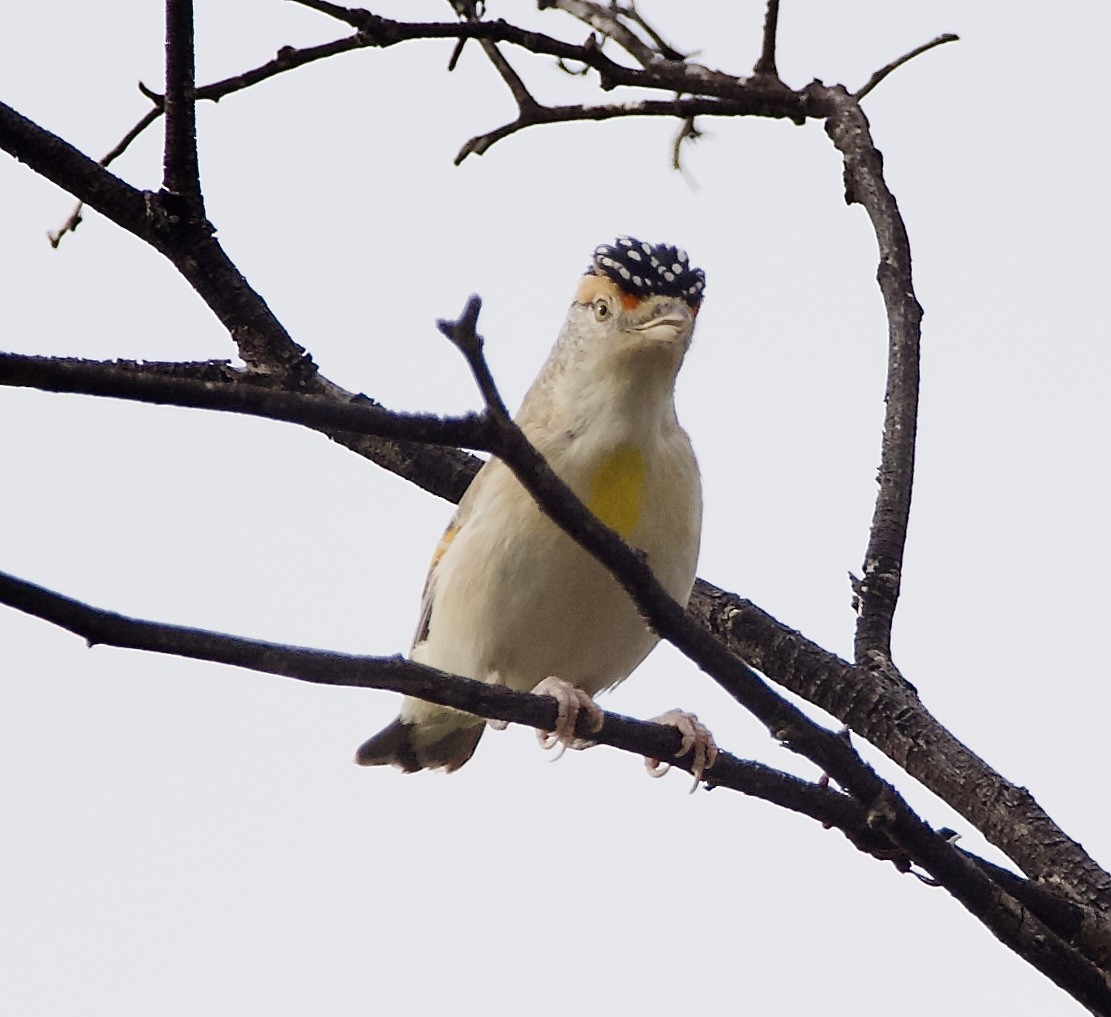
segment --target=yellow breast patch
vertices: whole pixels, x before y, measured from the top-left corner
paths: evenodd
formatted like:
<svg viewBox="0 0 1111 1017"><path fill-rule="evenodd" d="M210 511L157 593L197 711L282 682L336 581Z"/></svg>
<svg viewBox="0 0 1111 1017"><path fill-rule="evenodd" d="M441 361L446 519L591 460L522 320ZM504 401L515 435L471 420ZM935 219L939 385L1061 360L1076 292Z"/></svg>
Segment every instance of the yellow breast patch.
<svg viewBox="0 0 1111 1017"><path fill-rule="evenodd" d="M645 492L645 474L646 468L644 456L638 449L623 444L605 456L591 479L586 505L601 521L614 530L623 538L627 539L635 528L641 516Z"/></svg>

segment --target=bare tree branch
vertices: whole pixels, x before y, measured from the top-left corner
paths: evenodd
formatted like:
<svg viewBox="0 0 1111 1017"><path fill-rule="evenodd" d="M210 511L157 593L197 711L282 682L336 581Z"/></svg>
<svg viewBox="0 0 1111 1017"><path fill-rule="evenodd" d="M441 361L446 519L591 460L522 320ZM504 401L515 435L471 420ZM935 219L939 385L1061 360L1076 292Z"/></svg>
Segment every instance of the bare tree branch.
<svg viewBox="0 0 1111 1017"><path fill-rule="evenodd" d="M694 115L762 115L802 121L819 116L844 159L847 201L865 205L878 238L880 284L889 320L887 402L878 494L861 579L854 582L859 611L853 666L826 653L739 600L701 583L687 615L659 587L647 566L578 502L512 424L486 366L476 328L479 303L474 298L459 321L440 323L468 360L486 404L485 414L452 420L392 414L327 382L228 260L201 216L186 213L166 195L139 192L14 112L0 105L0 144L161 251L174 263L228 328L250 372L224 365L121 365L0 357L0 382L258 414L311 426L426 486L456 498L475 462L454 450L423 449L419 442L447 442L495 451L560 526L610 569L638 604L650 624L723 685L782 742L824 768L848 793L818 803L848 802L856 812L840 826L852 838L870 835L868 850L901 866L919 865L1013 949L1095 1011L1109 1012L1107 979L1098 969L1110 956L1107 918L1111 878L1055 827L1025 790L1012 787L936 724L896 669L891 652L892 625L900 588L913 476L921 309L914 297L906 232L858 101L906 60L956 37L943 35L878 71L856 95L816 83L795 93L777 81L775 61L778 2L769 1L761 57L748 81L677 59L630 8L564 0L556 3L620 45L642 65L634 69L612 61L593 41L579 47L499 21L480 21L470 0L454 0L465 20L456 24L407 24L319 0L297 0L355 27L356 36L331 45L333 52L424 38L477 39L509 87L520 111L515 122L468 142L459 158L534 124L643 115L673 115L692 125ZM825 705L913 773L925 744L946 762L930 768L936 787L1035 877L1034 884L989 870L931 829L861 760L847 740L809 720L764 683L748 664ZM193 126L192 34L174 30L191 21L191 0L167 0L166 191L201 200ZM542 107L497 47L500 42L594 69L604 90L629 84L692 98L597 106ZM646 43L631 26L639 26L656 46ZM157 108L139 124L153 123Z"/></svg>
<svg viewBox="0 0 1111 1017"><path fill-rule="evenodd" d="M45 157L42 152L51 150L51 145L64 146L61 142L13 114L5 121L4 110L0 108L0 142L18 155L50 162L50 167L43 172L75 191L104 184L105 211L130 226L144 239L157 245L144 218L138 225L129 222L115 206L132 195L141 199L141 195L67 146L64 149L68 167ZM457 499L474 468L473 460L464 455L423 449L419 446L383 445L381 440L353 440L349 433L342 432L332 436L372 459L438 493ZM1100 870L1079 850L1073 864L1080 879L1081 898L1104 894L1102 885L1094 890L1090 872ZM306 390L327 384L316 375L310 361L306 358L295 362L296 373L287 376L286 385L291 379L295 386ZM13 132L18 144L9 145L3 129L11 122L19 123L24 130ZM810 102L814 109L825 103L820 94L812 88ZM275 336L263 337L260 333L258 340L264 352ZM242 336L251 332L241 326L232 330L243 346ZM248 308L262 304L257 295L248 293ZM279 343L285 334L279 331L275 337ZM60 167L75 170L69 173L59 172ZM1014 853L1015 844L1006 848ZM126 208L128 212L135 207L133 203Z"/></svg>

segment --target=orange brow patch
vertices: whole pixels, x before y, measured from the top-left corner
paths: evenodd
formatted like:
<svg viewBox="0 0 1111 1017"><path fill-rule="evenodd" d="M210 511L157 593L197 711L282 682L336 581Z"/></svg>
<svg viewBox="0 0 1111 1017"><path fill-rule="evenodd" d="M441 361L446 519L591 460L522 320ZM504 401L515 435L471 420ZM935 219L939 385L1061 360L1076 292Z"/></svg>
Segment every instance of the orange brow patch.
<svg viewBox="0 0 1111 1017"><path fill-rule="evenodd" d="M641 298L624 293L612 280L605 276L589 274L583 277L578 286L575 297L575 302L583 304L590 304L600 296L606 296L615 300L620 300L623 307L630 310L638 305Z"/></svg>

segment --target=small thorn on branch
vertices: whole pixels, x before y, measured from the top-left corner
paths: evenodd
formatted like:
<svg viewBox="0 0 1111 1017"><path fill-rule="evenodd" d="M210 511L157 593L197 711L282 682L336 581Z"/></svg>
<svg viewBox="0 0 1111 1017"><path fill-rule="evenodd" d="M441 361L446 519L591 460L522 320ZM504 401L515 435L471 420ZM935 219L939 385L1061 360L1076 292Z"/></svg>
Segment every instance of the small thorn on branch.
<svg viewBox="0 0 1111 1017"><path fill-rule="evenodd" d="M687 173L682 164L682 147L685 142L693 143L702 137L702 132L697 128L695 117L691 116L684 119L681 126L674 139L672 151L672 168L683 175L694 188L694 181Z"/></svg>
<svg viewBox="0 0 1111 1017"><path fill-rule="evenodd" d="M753 72L755 76L778 80L776 60L777 26L778 22L779 0L768 0L764 26L761 55L754 66Z"/></svg>
<svg viewBox="0 0 1111 1017"><path fill-rule="evenodd" d="M465 38L459 38L454 47L447 66L447 71L450 73L455 71L464 49L465 45L468 40Z"/></svg>
<svg viewBox="0 0 1111 1017"><path fill-rule="evenodd" d="M136 83L140 93L161 109L164 102L164 95L155 91L147 86L141 80Z"/></svg>

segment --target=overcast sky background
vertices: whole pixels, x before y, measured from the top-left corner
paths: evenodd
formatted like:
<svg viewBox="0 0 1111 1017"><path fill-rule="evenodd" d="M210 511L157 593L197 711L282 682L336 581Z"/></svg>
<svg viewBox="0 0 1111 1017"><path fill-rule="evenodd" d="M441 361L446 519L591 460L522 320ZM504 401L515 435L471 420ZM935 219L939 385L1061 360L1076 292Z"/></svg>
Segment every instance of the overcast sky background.
<svg viewBox="0 0 1111 1017"><path fill-rule="evenodd" d="M40 621L0 609L1 1011L20 1016L237 1014L674 1012L1077 1015L1081 1008L1001 946L948 896L855 851L840 834L726 791L688 796L685 776L649 781L636 758L603 748L550 763L524 728L488 734L471 764L452 777L357 769L353 749L397 712L392 694L318 687L202 663L96 648ZM669 169L673 123L651 120L531 129L454 168L460 144L512 117L511 99L475 45L449 77L450 43L425 42L334 58L199 109L200 155L209 213L230 256L330 379L399 409L457 413L480 404L460 358L433 326L480 292L490 363L514 406L545 356L593 246L623 233L684 246L707 274L707 299L678 390L679 412L703 464L706 508L700 575L747 597L833 651L851 652L849 570L859 570L871 513L881 422L886 333L866 212L843 205L840 161L819 125L746 120L701 123L707 136L684 155L690 181ZM1101 109L1111 17L1105 5L789 1L781 11L780 72L795 87L816 77L858 88L878 66L947 30L963 37L896 72L865 104L913 242L916 290L925 309L921 441L895 654L929 709L1104 862L1111 862L1106 766L1111 693L1104 656L1109 548L1106 134ZM109 609L259 638L372 654L407 650L428 559L452 508L305 429L231 416L8 389L0 390L0 568ZM94 213L54 252L44 236L68 217L73 200L6 156L0 159L0 348L36 354L193 360L234 356L218 323L164 259ZM14 4L0 16L0 99L98 157L147 109L135 81L162 87L161 4ZM731 751L815 778L814 769L784 750L682 657L665 646L603 705L636 716L693 708ZM342 25L280 0L197 1L199 83L262 64L280 47L341 37ZM644 3L641 9L708 65L745 73L758 53L762 3ZM541 100L598 97L542 60L508 51ZM161 138L151 130L113 168L138 187L159 186ZM899 784L925 818L983 846L966 822L904 777ZM381 13L446 18L446 3L375 3ZM529 15L530 21L574 40L586 34L561 14Z"/></svg>

